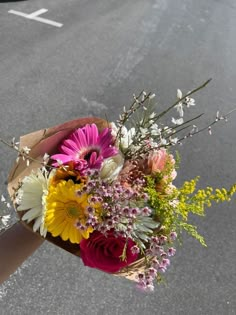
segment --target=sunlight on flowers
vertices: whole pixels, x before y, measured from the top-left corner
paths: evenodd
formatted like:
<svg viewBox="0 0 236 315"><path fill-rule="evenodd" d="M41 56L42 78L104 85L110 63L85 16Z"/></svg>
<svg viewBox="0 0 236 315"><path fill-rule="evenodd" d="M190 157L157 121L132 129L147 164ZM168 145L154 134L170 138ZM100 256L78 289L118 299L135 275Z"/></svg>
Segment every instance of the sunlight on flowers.
<svg viewBox="0 0 236 315"><path fill-rule="evenodd" d="M89 216L87 208L92 205L89 202L89 196L87 193L78 194L77 192L82 190L84 186L83 184L76 184L71 180L66 181L62 180L56 186L52 185L49 188L49 192L47 198L47 206L45 220L45 224L48 230L54 237L59 236L65 241L68 240L72 243L80 243L82 239L87 239L89 235L93 230L93 226L88 226L87 228L81 229L78 228L77 223L78 221L84 227ZM99 213L101 204L97 203L93 205L97 213Z"/></svg>
<svg viewBox="0 0 236 315"><path fill-rule="evenodd" d="M34 220L33 230L35 232L39 230L41 235L45 237L47 232L47 230L44 224L45 208L45 201L48 190L48 186L49 178L40 170L36 171L38 172L33 172L28 176L23 179L22 184L20 188L17 193L17 198L16 200L18 204L17 211L28 211L23 215L22 220L27 221L28 223Z"/></svg>

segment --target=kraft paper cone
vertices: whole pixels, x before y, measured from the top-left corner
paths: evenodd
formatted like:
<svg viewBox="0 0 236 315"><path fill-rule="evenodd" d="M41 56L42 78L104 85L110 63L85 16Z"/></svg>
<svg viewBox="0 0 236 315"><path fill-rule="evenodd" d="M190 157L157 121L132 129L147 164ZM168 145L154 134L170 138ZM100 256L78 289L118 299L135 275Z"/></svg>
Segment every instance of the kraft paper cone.
<svg viewBox="0 0 236 315"><path fill-rule="evenodd" d="M38 161L31 161L28 167L25 161L21 158L15 163L10 172L8 179L8 192L14 205L15 192L23 178L31 173L32 170L37 170L40 166L40 162L42 162L44 154L47 153L50 155L58 153L57 148L60 143L64 139L74 130L89 124L95 123L100 131L109 126L108 122L102 119L95 117L90 117L86 118L81 118L69 121L65 123L49 128L36 131L20 137L20 141L19 148L21 149L26 146L31 149L29 154L29 156ZM47 233L46 240L79 257L80 255L78 244L73 244L68 241L64 241L59 237L52 237L50 233ZM136 272L141 270L144 265L144 259L142 258L113 275L124 277L134 281ZM22 221L25 227L29 229L33 232L33 222L29 223ZM25 212L16 212L21 219ZM39 235L39 232L34 232Z"/></svg>
<svg viewBox="0 0 236 315"><path fill-rule="evenodd" d="M89 117L87 118L81 118L77 119L52 127L33 132L29 134L20 137L20 141L19 148L21 149L26 146L31 149L29 156L38 161L38 162L32 160L27 168L26 162L21 157L17 163L16 161L12 168L8 177L8 191L14 205L14 198L15 192L18 187L19 183L23 180L24 177L29 175L32 170L37 170L40 166L40 162L42 162L44 154L47 153L50 155L57 153L57 148L60 143L65 138L74 130L89 124L95 123L100 131L104 128L108 126L108 122L102 119L94 117ZM73 244L68 241L64 241L59 237L53 237L48 233L46 237L47 240L75 255L79 256L79 248L78 244ZM26 224L23 220L22 222L25 226L32 231L33 223ZM16 212L20 218L24 215L24 212ZM40 235L37 231L36 233Z"/></svg>

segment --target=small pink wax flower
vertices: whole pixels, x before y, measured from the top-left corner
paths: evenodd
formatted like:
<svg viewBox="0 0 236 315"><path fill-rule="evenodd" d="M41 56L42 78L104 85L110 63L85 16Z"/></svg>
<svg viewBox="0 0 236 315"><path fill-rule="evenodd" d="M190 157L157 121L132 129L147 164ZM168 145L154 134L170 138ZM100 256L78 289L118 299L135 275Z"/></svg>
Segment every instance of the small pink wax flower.
<svg viewBox="0 0 236 315"><path fill-rule="evenodd" d="M84 127L76 130L66 139L62 143L59 148L60 154L52 155L52 159L58 161L54 163L53 162L53 166L59 166L59 160L63 165L67 164L72 161L75 163L75 169L82 171L88 168L91 169L100 169L104 159L111 157L117 154L118 150L113 144L113 138L111 134L111 130L108 128L104 128L100 134L99 134L97 126L94 124L88 124Z"/></svg>

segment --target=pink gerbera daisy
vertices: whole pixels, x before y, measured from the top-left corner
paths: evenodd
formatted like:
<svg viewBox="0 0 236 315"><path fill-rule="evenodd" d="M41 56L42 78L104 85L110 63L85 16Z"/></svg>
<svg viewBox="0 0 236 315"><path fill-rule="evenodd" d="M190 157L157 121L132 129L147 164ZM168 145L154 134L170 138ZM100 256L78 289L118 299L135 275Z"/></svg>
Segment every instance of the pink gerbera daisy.
<svg viewBox="0 0 236 315"><path fill-rule="evenodd" d="M113 140L110 128L104 128L102 132L99 134L97 126L95 124L87 125L85 127L75 130L67 139L63 141L59 148L60 154L56 154L51 157L52 159L58 161L52 165L55 166L59 166L59 161L63 164L67 164L72 161L75 163L75 168L82 171L88 168L93 169L100 169L101 166L104 159L108 158L117 154L118 152L117 148L113 144Z"/></svg>

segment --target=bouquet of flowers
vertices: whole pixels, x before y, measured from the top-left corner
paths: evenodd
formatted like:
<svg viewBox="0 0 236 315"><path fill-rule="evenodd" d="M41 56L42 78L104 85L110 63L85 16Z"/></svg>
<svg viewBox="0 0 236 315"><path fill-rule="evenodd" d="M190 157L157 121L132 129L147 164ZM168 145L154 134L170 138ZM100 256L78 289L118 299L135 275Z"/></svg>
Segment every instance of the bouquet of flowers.
<svg viewBox="0 0 236 315"><path fill-rule="evenodd" d="M9 176L8 190L21 220L36 233L81 258L84 265L135 281L139 288L149 291L154 289L154 280L160 280L170 264L170 259L176 252L174 243L184 230L205 245L203 237L197 232L197 228L188 222L188 214L204 215L204 207L210 207L212 202L229 201L236 190L235 184L229 190L208 188L196 190L197 178L187 181L179 188L172 183L176 177L179 158L177 152L170 152L170 148L205 129L211 130L211 126L218 121L227 119L227 115L217 115L213 122L199 131L192 121L200 117L200 115L185 122L183 118L185 110L194 105L195 101L190 96L206 84L184 95L178 89L176 102L162 113L152 112L152 104L155 95L143 92L133 98L133 102L129 108L125 108L115 123L93 117L77 119L48 129L38 131L22 137L19 145L13 140L9 145L18 151L17 160ZM172 109L176 109L179 116L171 119L171 126L162 125L161 118Z"/></svg>

